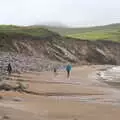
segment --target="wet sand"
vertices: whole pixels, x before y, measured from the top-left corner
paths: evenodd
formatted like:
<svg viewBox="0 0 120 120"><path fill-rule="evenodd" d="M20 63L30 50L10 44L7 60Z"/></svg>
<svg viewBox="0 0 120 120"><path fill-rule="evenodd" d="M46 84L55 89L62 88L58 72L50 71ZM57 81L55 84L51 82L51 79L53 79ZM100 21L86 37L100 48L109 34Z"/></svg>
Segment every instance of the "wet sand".
<svg viewBox="0 0 120 120"><path fill-rule="evenodd" d="M7 92L3 91L0 92L0 96L4 97L0 100L0 116L3 118L4 115L8 115L10 120L21 120L21 119L25 120L29 119L30 120L114 120L119 120L120 114L119 115L120 107L119 105L120 101L120 96L119 98L120 91L115 88L111 87L107 84L103 82L98 81L95 77L95 72L100 69L105 67L101 66L82 66L80 67L74 68L71 75L72 75L70 79L67 79L64 71L59 71L58 76L54 77L54 76L53 72L44 72L40 73L36 72L19 74L13 74L11 77L11 81L13 82L22 80L22 83L29 85L29 88L26 90L30 92L28 93L22 93L11 91ZM33 94L36 93L38 94Z"/></svg>

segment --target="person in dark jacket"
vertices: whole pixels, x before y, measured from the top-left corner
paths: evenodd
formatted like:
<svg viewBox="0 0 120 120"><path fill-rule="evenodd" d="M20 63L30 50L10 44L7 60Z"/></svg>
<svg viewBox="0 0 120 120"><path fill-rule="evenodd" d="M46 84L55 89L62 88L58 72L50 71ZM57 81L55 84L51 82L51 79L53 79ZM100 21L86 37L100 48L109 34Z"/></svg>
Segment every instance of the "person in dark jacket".
<svg viewBox="0 0 120 120"><path fill-rule="evenodd" d="M57 73L57 69L58 68L54 67L54 74L56 77Z"/></svg>
<svg viewBox="0 0 120 120"><path fill-rule="evenodd" d="M11 75L12 71L12 67L10 63L9 62L7 69L9 75Z"/></svg>

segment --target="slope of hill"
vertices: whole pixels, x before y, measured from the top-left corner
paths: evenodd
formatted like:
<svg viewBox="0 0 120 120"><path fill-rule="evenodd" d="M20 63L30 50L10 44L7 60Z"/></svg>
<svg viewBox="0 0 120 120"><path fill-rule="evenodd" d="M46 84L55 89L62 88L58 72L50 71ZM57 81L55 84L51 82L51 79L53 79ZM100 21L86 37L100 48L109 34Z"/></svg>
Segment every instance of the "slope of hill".
<svg viewBox="0 0 120 120"><path fill-rule="evenodd" d="M59 27L55 27L45 26L45 28L47 28L52 31L58 32L60 34L64 36L67 36L75 38L87 39L92 40L97 40L99 39L104 40L108 40L119 41L120 39L120 25L118 22L117 24L113 24L102 26L91 27L85 28L73 28Z"/></svg>
<svg viewBox="0 0 120 120"><path fill-rule="evenodd" d="M6 37L8 34L9 38L11 35L12 37L15 36L13 37L17 36L17 37L21 35L22 36L30 36L34 38L36 37L37 38L41 38L47 36L45 37L49 37L56 34L57 35L59 35L54 32L49 31L49 30L42 27L43 28L35 26L30 26L26 27L22 26L6 25L0 25L0 30L1 36L0 36L1 38L3 34L6 34Z"/></svg>
<svg viewBox="0 0 120 120"><path fill-rule="evenodd" d="M16 47L13 44L15 39L16 40L37 40L35 39L39 40L48 39L46 40L56 39L60 37L60 35L54 32L52 32L47 29L39 27L23 27L11 25L1 25L0 28L0 47L1 45L0 49L3 48L5 50L6 49L10 50L9 49Z"/></svg>
<svg viewBox="0 0 120 120"><path fill-rule="evenodd" d="M54 66L54 62L57 66L59 64L57 63L63 64L63 65L68 63L68 62L76 64L120 64L120 60L119 62L120 56L120 44L119 42L105 41L92 41L79 39L75 39L67 37L60 36L60 35L54 32L52 32L44 28L36 27L28 27L8 26L0 26L0 54L0 62L6 63L11 61L19 67L37 70L41 70L42 68L47 66L47 70L49 67L49 69ZM6 53L1 53L1 52L5 52Z"/></svg>

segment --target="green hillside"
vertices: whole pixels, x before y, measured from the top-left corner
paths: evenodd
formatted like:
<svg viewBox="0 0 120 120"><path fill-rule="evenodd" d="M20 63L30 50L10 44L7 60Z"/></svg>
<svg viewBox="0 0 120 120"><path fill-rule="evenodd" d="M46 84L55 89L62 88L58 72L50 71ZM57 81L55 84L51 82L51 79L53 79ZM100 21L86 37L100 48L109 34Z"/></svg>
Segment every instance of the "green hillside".
<svg viewBox="0 0 120 120"><path fill-rule="evenodd" d="M120 39L120 31L119 30L117 31L118 30L114 31L110 30L112 31L108 31L102 30L104 31L94 31L81 33L73 34L68 34L67 36L75 38L85 39L92 40L106 40L119 41Z"/></svg>
<svg viewBox="0 0 120 120"><path fill-rule="evenodd" d="M12 37L21 36L25 37L23 36L30 37L38 37L36 38L43 37L48 37L54 35L58 35L54 32L52 32L47 29L39 27L31 26L25 27L21 26L23 27L11 25L0 25L0 38L3 37L9 37L7 38Z"/></svg>
<svg viewBox="0 0 120 120"><path fill-rule="evenodd" d="M23 39L32 40L51 40L55 39L56 40L60 38L59 34L56 33L48 30L49 29L41 28L42 27L28 26L26 27L22 26L6 25L0 25L0 51L7 51L12 50L17 48L14 46L14 42L12 41L17 40L25 40Z"/></svg>
<svg viewBox="0 0 120 120"><path fill-rule="evenodd" d="M102 39L103 41L103 39L108 40L119 41L120 39L120 24L109 24L111 25L99 26L94 27L82 28L67 28L59 27L61 28L55 27L46 27L50 30L55 31L64 36L66 36L70 37L83 39L94 40Z"/></svg>
<svg viewBox="0 0 120 120"><path fill-rule="evenodd" d="M6 25L0 25L0 38L7 38L5 39L12 37L30 37L37 37L37 39L44 37L46 38L47 37L59 36L60 35L75 38L85 39L90 40L105 40L120 41L120 24L110 24L112 25L99 26L95 27L83 28L73 28L61 27L57 27L41 26L28 26L26 27L22 26ZM58 32L59 34L57 34Z"/></svg>

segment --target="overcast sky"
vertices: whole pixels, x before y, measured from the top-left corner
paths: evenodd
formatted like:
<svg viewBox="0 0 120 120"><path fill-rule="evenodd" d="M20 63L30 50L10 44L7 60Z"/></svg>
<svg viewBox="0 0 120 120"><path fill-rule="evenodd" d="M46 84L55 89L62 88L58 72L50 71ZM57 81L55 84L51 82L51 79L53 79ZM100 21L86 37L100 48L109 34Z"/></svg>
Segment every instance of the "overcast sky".
<svg viewBox="0 0 120 120"><path fill-rule="evenodd" d="M9 24L24 25L28 25L44 23L51 22L59 22L67 25L74 26L81 26L100 25L114 23L119 23L120 21L120 0L0 0L0 24Z"/></svg>

